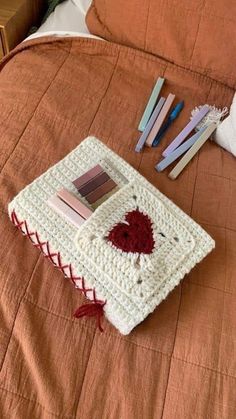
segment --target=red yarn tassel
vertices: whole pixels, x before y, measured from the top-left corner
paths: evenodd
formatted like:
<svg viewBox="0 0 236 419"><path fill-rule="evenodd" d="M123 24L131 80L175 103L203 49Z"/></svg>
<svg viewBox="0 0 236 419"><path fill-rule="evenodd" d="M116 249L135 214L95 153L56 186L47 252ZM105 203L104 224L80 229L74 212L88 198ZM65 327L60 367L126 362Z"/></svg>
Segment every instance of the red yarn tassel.
<svg viewBox="0 0 236 419"><path fill-rule="evenodd" d="M94 302L83 305L77 309L74 315L77 318L81 318L85 316L91 317L96 316L97 316L97 324L100 331L103 332L103 329L101 325L101 317L103 316L104 312L103 308L105 304L105 302L101 302L97 301L98 302Z"/></svg>

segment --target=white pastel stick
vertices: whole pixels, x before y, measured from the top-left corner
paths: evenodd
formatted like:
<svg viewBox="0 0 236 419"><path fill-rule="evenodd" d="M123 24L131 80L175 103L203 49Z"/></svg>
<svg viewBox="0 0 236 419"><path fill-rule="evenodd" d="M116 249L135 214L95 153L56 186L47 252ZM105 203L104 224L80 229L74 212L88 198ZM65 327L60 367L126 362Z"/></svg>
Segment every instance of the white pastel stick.
<svg viewBox="0 0 236 419"><path fill-rule="evenodd" d="M204 144L215 130L217 128L217 124L215 123L211 123L204 131L198 139L182 158L174 168L169 174L169 177L173 180L177 178L178 176L190 161Z"/></svg>
<svg viewBox="0 0 236 419"><path fill-rule="evenodd" d="M156 170L159 172L163 171L166 168L176 160L188 150L195 143L202 133L206 128L207 127L202 127L198 132L193 135L181 145L171 153L155 166Z"/></svg>

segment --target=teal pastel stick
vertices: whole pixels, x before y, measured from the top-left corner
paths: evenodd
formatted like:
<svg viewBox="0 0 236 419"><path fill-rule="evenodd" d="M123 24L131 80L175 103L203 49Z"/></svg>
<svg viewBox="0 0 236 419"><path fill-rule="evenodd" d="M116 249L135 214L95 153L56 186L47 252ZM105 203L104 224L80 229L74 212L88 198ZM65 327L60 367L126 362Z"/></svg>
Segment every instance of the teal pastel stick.
<svg viewBox="0 0 236 419"><path fill-rule="evenodd" d="M171 153L166 156L162 161L155 166L156 170L159 172L161 172L182 155L194 144L201 135L206 128L207 127L202 127L198 132L193 135L186 141Z"/></svg>
<svg viewBox="0 0 236 419"><path fill-rule="evenodd" d="M142 117L140 122L138 128L139 131L143 132L146 126L154 108L158 98L164 82L166 80L163 78L159 77L154 87Z"/></svg>

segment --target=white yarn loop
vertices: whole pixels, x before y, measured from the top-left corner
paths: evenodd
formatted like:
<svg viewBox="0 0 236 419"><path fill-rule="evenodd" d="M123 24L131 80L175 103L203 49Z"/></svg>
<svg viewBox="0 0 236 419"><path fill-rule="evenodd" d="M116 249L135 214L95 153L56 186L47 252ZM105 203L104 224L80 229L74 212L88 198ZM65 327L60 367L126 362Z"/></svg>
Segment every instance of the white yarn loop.
<svg viewBox="0 0 236 419"><path fill-rule="evenodd" d="M209 112L196 127L196 130L198 130L214 121L217 125L217 128L212 138L216 143L236 157L236 93L234 99L230 108L230 113L227 107L220 109L215 106L208 105L211 109ZM199 106L194 108L191 113L191 119L202 107L203 106ZM224 117L229 113L229 114L225 119Z"/></svg>
<svg viewBox="0 0 236 419"><path fill-rule="evenodd" d="M196 127L196 130L199 130L205 126L206 126L213 122L219 125L224 117L228 114L228 109L229 108L225 107L222 109L216 107L215 105L213 106L207 105L209 106L211 110L208 113L199 123ZM191 119L195 116L197 112L199 112L203 106L203 105L196 107L192 110L191 115Z"/></svg>

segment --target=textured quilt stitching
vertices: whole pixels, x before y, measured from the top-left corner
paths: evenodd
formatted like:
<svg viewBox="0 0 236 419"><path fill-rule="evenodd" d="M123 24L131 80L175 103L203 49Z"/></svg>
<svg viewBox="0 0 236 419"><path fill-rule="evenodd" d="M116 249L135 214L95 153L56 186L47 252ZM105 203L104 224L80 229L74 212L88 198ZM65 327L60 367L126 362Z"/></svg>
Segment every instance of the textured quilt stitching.
<svg viewBox="0 0 236 419"><path fill-rule="evenodd" d="M190 279L190 284L200 287L210 289L221 292L228 295L232 296L235 295L234 293L226 290L227 289L218 288L207 285L203 283L198 283L191 280Z"/></svg>
<svg viewBox="0 0 236 419"><path fill-rule="evenodd" d="M123 342L124 341L141 349L151 351L166 357L192 365L204 369L209 370L217 374L225 376L236 379L236 376L229 374L225 373L222 371L197 363L172 355L166 353L154 348L140 344L127 338L117 334L112 333L105 331L103 336L111 337L119 340ZM24 297L24 301L28 302L40 310L52 315L58 318L62 318L63 320L70 321L74 326L75 323L71 318L63 316L63 315L55 313L54 312L43 307L32 301L26 297ZM96 329L89 325L80 323L81 327L87 330L88 329L92 331L96 331Z"/></svg>
<svg viewBox="0 0 236 419"><path fill-rule="evenodd" d="M161 418L163 418L165 408L166 400L167 393L169 384L170 375L172 363L174 350L175 348L176 338L177 334L179 317L181 308L182 296L182 282L180 285L180 291L179 304L176 321L175 331L172 350L170 357L170 361L169 368L168 372L167 381L165 392L165 396L164 398L162 411Z"/></svg>
<svg viewBox="0 0 236 419"><path fill-rule="evenodd" d="M145 29L144 40L144 49L146 49L147 37L148 26L149 20L150 8L151 4L151 0L149 0L149 2L147 8L147 16Z"/></svg>
<svg viewBox="0 0 236 419"><path fill-rule="evenodd" d="M180 285L180 297L178 310L176 323L175 334L174 338L172 351L171 356L170 364L168 374L167 383L165 392L165 396L163 404L162 416L161 417L163 418L165 407L166 399L169 383L170 375L172 364L173 355L175 347L177 334L178 328L179 317L181 308L182 296L182 282ZM197 179L197 168L196 170L195 180L194 184L192 196L192 200L190 214L192 214L193 204L194 200L196 183ZM211 91L212 83L211 84L209 90L207 94L206 103L207 103L209 96ZM197 156L197 167L198 165L199 153Z"/></svg>
<svg viewBox="0 0 236 419"><path fill-rule="evenodd" d="M25 288L23 295L22 295L18 304L14 319L11 329L9 338L5 352L0 367L0 373L1 373L7 354L9 346L13 333L17 316L19 312L21 305L23 299L26 294L28 286L35 271L38 263L39 261L40 256L39 254L37 260L29 277L28 282Z"/></svg>
<svg viewBox="0 0 236 419"><path fill-rule="evenodd" d="M77 405L76 410L76 416L79 409L80 399L81 401L81 395L83 391L84 382L85 382L87 372L90 359L94 343L96 333L96 329L93 336L93 339L91 345L89 354L85 369L82 382L81 389L78 399L77 403L75 404Z"/></svg>
<svg viewBox="0 0 236 419"><path fill-rule="evenodd" d="M52 315L53 316L59 319L62 319L71 323L71 325L75 325L73 324L79 325L77 324L82 325L83 328L87 330L88 329L92 331L95 331L96 328L94 327L89 323L84 324L81 322L79 323L74 320L74 318L61 314L57 313L52 310L42 306L37 302L31 300L27 293L26 294L24 297L24 300L40 310Z"/></svg>
<svg viewBox="0 0 236 419"><path fill-rule="evenodd" d="M236 376L232 375L216 369L203 365L199 364L200 363L195 363L191 361L180 358L173 356L173 359L179 361L180 361L193 366L206 370L210 371L216 374L220 374L219 375L235 379L236 381Z"/></svg>
<svg viewBox="0 0 236 419"><path fill-rule="evenodd" d="M93 7L93 10L99 23L103 28L105 31L109 33L109 35L113 36L112 32L109 29L106 24L107 23L104 23L100 17L98 12L97 9L95 2L93 2L93 3L90 10L91 11ZM106 16L106 3L104 0L103 5L104 13Z"/></svg>
<svg viewBox="0 0 236 419"><path fill-rule="evenodd" d="M201 224L203 224L210 227L224 229L227 231L230 231L236 233L236 229L231 228L226 226L221 226L221 225L206 223L208 222L204 222Z"/></svg>
<svg viewBox="0 0 236 419"><path fill-rule="evenodd" d="M120 55L120 51L119 50L118 54L111 76L109 82L101 100L99 104L96 112L87 131L89 133L92 128L92 126L99 111L103 101L106 96L110 86L116 70L119 60Z"/></svg>
<svg viewBox="0 0 236 419"><path fill-rule="evenodd" d="M124 341L137 347L138 348L145 350L151 351L164 356L169 357L171 356L166 352L163 352L158 349L140 344L139 343L125 337L121 335L105 331L104 332L104 336L111 337L112 337L119 340L123 342ZM69 317L64 316L47 309L47 308L41 306L37 303L32 301L27 297L25 295L24 300L40 310L52 315L56 317L71 322L73 326L77 323ZM93 331L97 330L93 327L88 323L84 324L80 323L80 324L85 330L89 329L89 330Z"/></svg>
<svg viewBox="0 0 236 419"><path fill-rule="evenodd" d="M10 394L16 396L25 400L29 402L29 403L33 403L36 404L42 408L45 412L49 413L49 414L59 418L75 418L75 416L73 415L64 415L63 413L63 417L61 414L57 414L49 410L40 403L35 399L31 399L17 392L13 392L12 390L2 387L0 387L0 391L1 390Z"/></svg>
<svg viewBox="0 0 236 419"><path fill-rule="evenodd" d="M30 123L35 115L36 112L42 100L46 94L57 75L68 58L70 54L71 48L70 49L70 50L67 55L58 69L56 73L44 92L36 106L30 118L27 123L18 139L18 140L14 147L9 156L5 162L0 172L0 174L2 173L8 162L13 155L20 142ZM71 46L72 48L72 40L71 42Z"/></svg>
<svg viewBox="0 0 236 419"><path fill-rule="evenodd" d="M201 70L203 72L202 76L212 80L219 84L221 84L231 89L235 89L236 84L235 80L235 76L230 73L224 72L219 71L221 70L216 70L207 66L203 67L196 64L195 67L195 69ZM223 78L224 82L214 78L214 73L217 77L218 75L221 76ZM233 87L226 84L227 80L229 80L229 79L234 82ZM191 69L188 70L196 74L201 75L198 72Z"/></svg>
<svg viewBox="0 0 236 419"><path fill-rule="evenodd" d="M146 346L120 335L105 331L103 336L111 337L123 342L124 341L141 349L151 351L166 357L180 361L204 369L209 370L220 375L228 376L228 377L236 379L236 376L228 374L222 371L197 363L172 355L166 352L161 351L152 347ZM44 311L58 318L62 318L63 320L70 321L74 326L76 321L71 320L71 318L56 313L43 307L32 301L26 297L24 297L24 301L28 302L40 310ZM88 324L84 324L80 323L80 326L87 330L88 329L92 331L96 331L97 330Z"/></svg>
<svg viewBox="0 0 236 419"><path fill-rule="evenodd" d="M217 80L213 78L208 74L202 74L189 68L185 68L179 64L173 63L172 58L168 59L167 57L164 59L158 56L151 53L147 53L141 50L130 47L123 45L113 44L104 42L101 44L99 40L86 38L82 38L72 39L68 38L68 41L72 42L87 44L88 47L93 44L97 44L97 47L99 50L102 44L102 49L113 51L114 49L114 53L120 51L124 55L128 54L137 56L141 58L146 61L154 62L164 67L166 63L170 64L172 66L171 69L181 73L192 73L196 75L201 79L207 79L212 80L219 85L222 85L222 87L232 90L234 89L221 81ZM3 60L1 64L5 65L8 60L17 53L27 49L31 47L31 42L35 43L32 45L43 45L46 43L45 39L38 38L37 40L31 41L26 42L25 45L17 47L7 58ZM47 38L47 43L61 43L60 39L55 37L53 38ZM233 74L217 73L223 76L227 76L227 79L235 80L235 75ZM204 70L207 68L198 66L199 69ZM213 71L210 68L209 71Z"/></svg>
<svg viewBox="0 0 236 419"><path fill-rule="evenodd" d="M190 60L190 61L192 65L192 60L194 55L195 49L197 43L198 37L199 32L202 18L204 9L205 7L206 0L203 0L203 3L201 9L201 15L200 15L197 29L196 33L195 40L193 47L192 54Z"/></svg>

